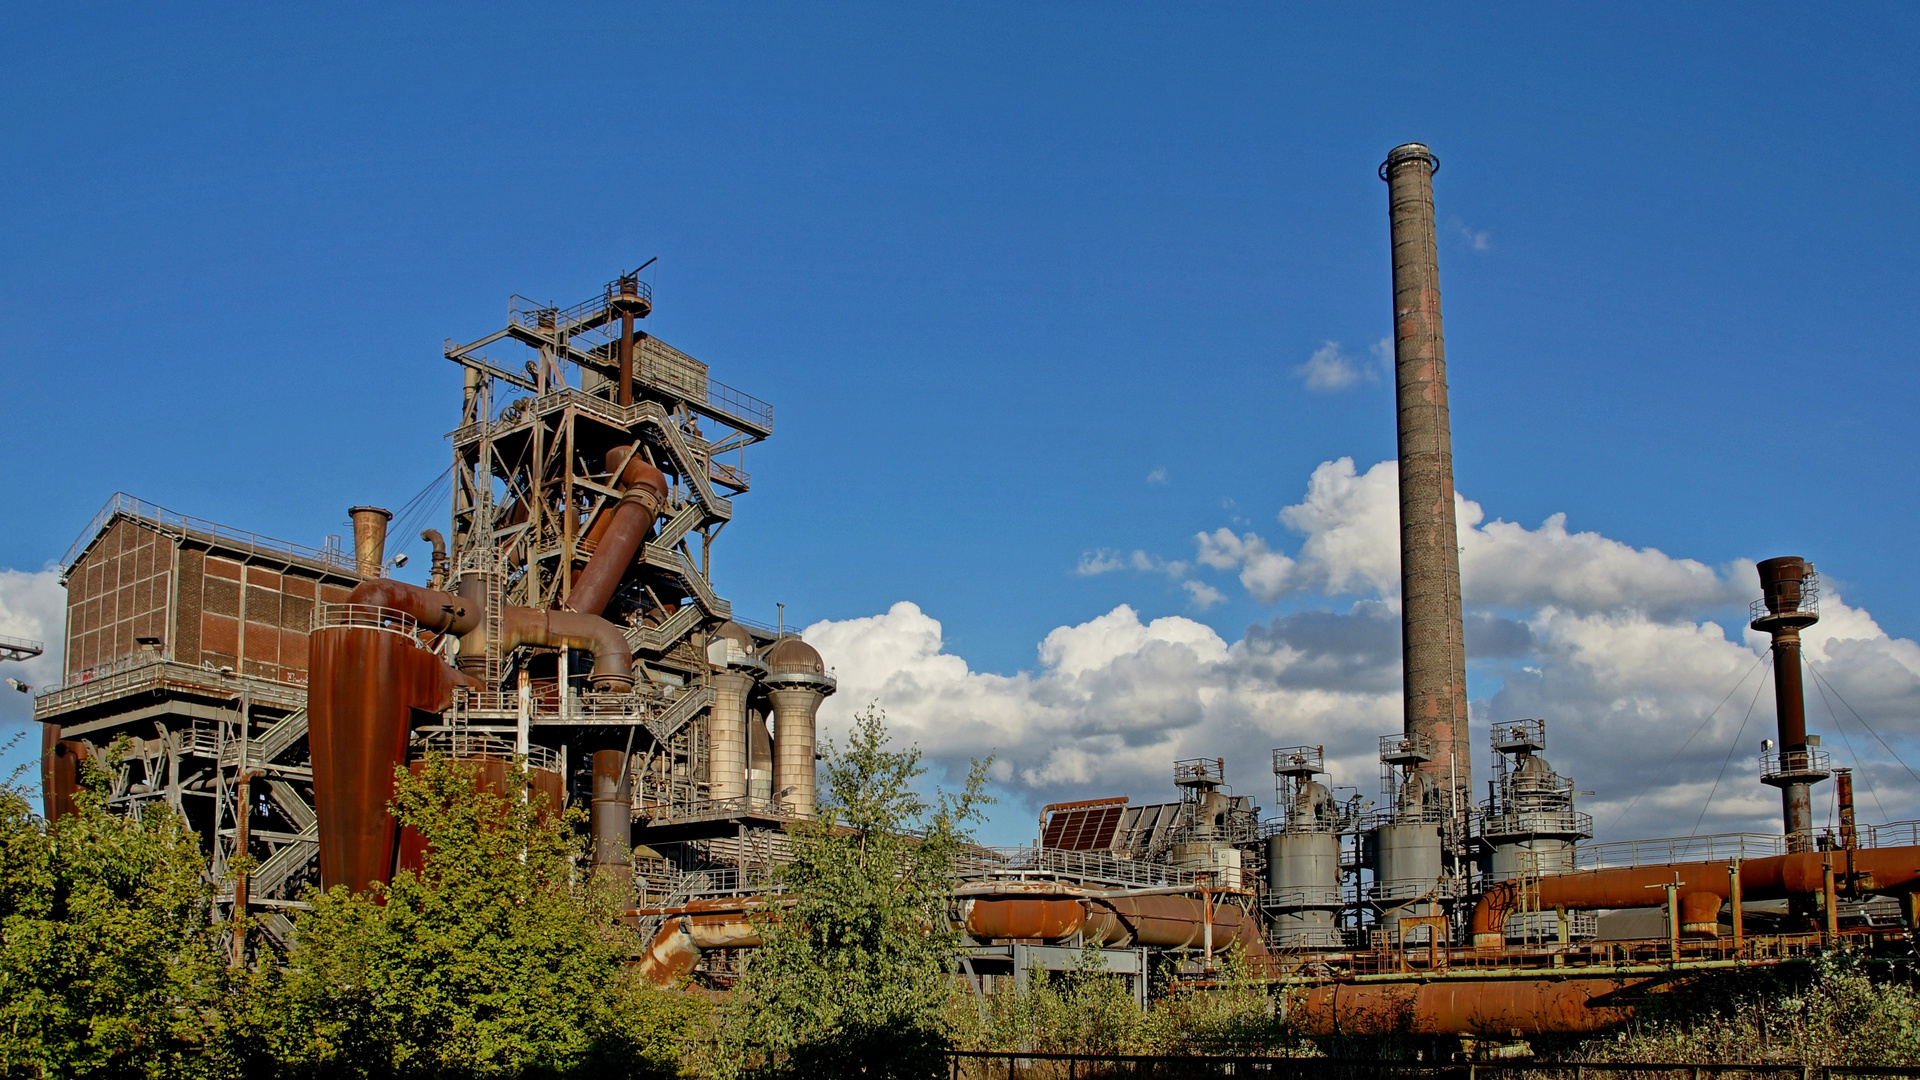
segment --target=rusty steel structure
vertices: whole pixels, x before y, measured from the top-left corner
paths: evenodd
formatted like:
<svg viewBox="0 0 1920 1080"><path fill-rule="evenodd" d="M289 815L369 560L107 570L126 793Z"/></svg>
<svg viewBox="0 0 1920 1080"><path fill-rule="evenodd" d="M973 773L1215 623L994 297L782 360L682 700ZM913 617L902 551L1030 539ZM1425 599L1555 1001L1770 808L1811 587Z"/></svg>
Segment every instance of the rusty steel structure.
<svg viewBox="0 0 1920 1080"><path fill-rule="evenodd" d="M426 585L391 578L394 515L375 505L350 508L351 550L333 536L318 550L272 541L115 496L60 563L68 589L65 680L38 695L46 817L67 813L84 770L106 768L120 810L166 802L207 838L223 913L248 910L281 943L309 885L367 888L426 858L423 838L397 827L389 806L396 773L440 755L471 763L479 786L588 810L582 871L629 889L638 974L660 985L731 986L788 903L774 869L791 855L788 827L815 815L818 710L837 685L826 658L794 632L741 619L713 583L713 548L751 484L743 452L772 434L772 408L711 378L707 365L646 333L652 291L633 271L571 308L511 299L504 328L443 352L462 372L446 528L419 532L432 551ZM1033 845L969 850L956 863L952 917L966 947L962 972L984 991L1098 963L1145 1000L1153 972L1205 985L1231 951L1270 983L1302 1030L1326 1036L1401 1034L1488 1037L1603 1030L1630 1017L1637 1003L1727 968L1795 963L1831 950L1907 951L1920 924L1920 823L1859 824L1848 770L1834 770L1805 722L1799 633L1818 619L1818 576L1799 556L1761 561L1751 628L1771 635L1779 730L1756 775L1782 792L1782 832L1596 844L1573 779L1548 762L1545 719L1506 719L1489 724L1492 777L1484 802L1472 798L1462 601L1430 148L1408 142L1379 166L1389 191L1402 565L1404 723L1378 740L1379 801L1336 785L1322 745L1274 749L1275 814L1231 787L1224 758L1171 761L1175 799L1144 804L1113 796L1046 805ZM1833 776L1839 828L1815 834L1810 789ZM1615 932L1621 912L1658 911L1662 928Z"/></svg>

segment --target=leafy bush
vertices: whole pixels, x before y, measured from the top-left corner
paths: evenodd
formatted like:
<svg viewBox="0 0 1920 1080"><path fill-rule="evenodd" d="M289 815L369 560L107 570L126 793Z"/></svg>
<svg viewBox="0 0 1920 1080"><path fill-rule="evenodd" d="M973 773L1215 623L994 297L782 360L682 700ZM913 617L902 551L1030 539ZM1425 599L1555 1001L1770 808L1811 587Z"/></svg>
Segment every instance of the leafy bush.
<svg viewBox="0 0 1920 1080"><path fill-rule="evenodd" d="M207 1044L220 1030L217 1014L223 986L221 950L210 917L211 892L197 836L164 805L149 805L136 817L110 812L104 806L109 778L95 765L83 763L74 812L49 825L34 814L25 791L11 783L0 787L0 1076L207 1076Z"/></svg>

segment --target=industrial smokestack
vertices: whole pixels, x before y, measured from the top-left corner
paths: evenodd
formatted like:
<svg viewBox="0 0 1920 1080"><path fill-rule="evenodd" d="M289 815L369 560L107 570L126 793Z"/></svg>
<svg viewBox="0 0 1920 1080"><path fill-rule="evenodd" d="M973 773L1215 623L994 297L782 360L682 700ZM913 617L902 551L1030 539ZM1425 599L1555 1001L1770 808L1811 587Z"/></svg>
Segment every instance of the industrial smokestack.
<svg viewBox="0 0 1920 1080"><path fill-rule="evenodd" d="M1764 597L1750 624L1753 629L1771 634L1779 748L1778 755L1763 763L1763 781L1782 790L1784 829L1790 851L1807 851L1813 848L1813 829L1810 797L1810 785L1828 777L1825 753L1814 750L1806 730L1801 661L1800 630L1817 622L1817 577L1804 558L1788 556L1765 560L1756 565Z"/></svg>
<svg viewBox="0 0 1920 1080"><path fill-rule="evenodd" d="M393 515L385 509L368 506L357 506L349 509L354 535L357 575L365 581L381 577L385 558L384 551L387 526Z"/></svg>
<svg viewBox="0 0 1920 1080"><path fill-rule="evenodd" d="M1453 791L1450 808L1456 817L1472 804L1460 580L1449 414L1438 276L1432 182L1439 160L1424 144L1410 143L1394 148L1378 172L1389 187L1394 306L1395 385L1397 394L1405 731L1428 739L1433 757L1419 767L1431 775L1440 791Z"/></svg>

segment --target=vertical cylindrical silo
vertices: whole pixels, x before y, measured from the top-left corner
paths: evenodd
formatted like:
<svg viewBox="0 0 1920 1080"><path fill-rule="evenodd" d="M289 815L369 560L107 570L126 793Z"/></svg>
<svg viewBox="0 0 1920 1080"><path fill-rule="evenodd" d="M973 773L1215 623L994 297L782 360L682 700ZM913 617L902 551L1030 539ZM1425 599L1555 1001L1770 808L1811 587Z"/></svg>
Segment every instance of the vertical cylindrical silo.
<svg viewBox="0 0 1920 1080"><path fill-rule="evenodd" d="M769 671L763 681L774 710L774 773L771 784L773 801L787 804L796 817L812 817L816 798L815 748L817 744L816 717L820 702L837 688L835 679L826 673L824 662L817 651L797 637L786 637L775 643L765 655Z"/></svg>

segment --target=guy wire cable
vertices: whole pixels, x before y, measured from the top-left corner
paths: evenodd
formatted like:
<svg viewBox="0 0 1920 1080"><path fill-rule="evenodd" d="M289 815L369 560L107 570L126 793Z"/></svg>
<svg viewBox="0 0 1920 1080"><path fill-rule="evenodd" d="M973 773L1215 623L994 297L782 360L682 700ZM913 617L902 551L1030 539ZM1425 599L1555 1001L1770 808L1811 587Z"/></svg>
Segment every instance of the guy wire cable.
<svg viewBox="0 0 1920 1080"><path fill-rule="evenodd" d="M1725 757L1722 767L1713 784L1690 836L1698 835L1698 830L1706 815L1717 792L1718 785L1722 780L1747 726L1766 681L1764 677L1757 682L1754 695ZM1770 660L1770 654L1765 658Z"/></svg>
<svg viewBox="0 0 1920 1080"><path fill-rule="evenodd" d="M1816 681L1815 686L1828 712L1835 731L1840 734L1846 746L1856 772L1866 786L1870 796L1874 802L1882 822L1887 821L1887 815L1877 795L1877 790L1874 786L1869 775L1864 771L1857 753L1835 712L1824 688Z"/></svg>
<svg viewBox="0 0 1920 1080"><path fill-rule="evenodd" d="M1607 827L1609 832L1616 826L1695 739L1744 682L1746 678L1770 659L1770 653L1757 657L1754 665L1746 671L1688 738L1650 779Z"/></svg>

